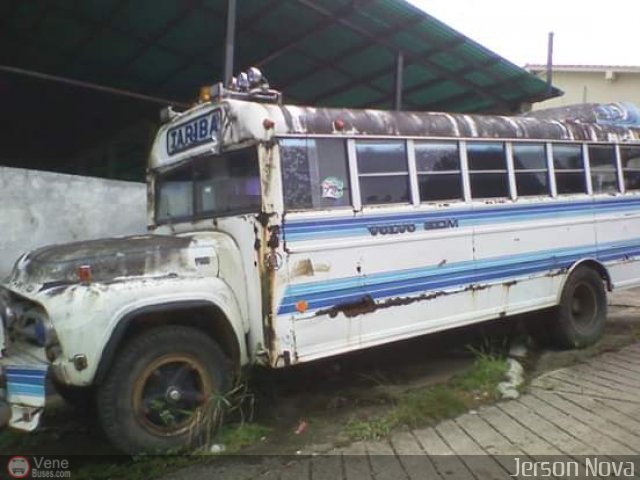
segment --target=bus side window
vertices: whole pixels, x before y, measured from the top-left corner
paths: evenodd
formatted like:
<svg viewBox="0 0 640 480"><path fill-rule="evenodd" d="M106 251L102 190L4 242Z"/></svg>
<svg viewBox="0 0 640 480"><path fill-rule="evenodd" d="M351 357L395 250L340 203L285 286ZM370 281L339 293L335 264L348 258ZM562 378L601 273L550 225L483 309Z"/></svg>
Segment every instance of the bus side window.
<svg viewBox="0 0 640 480"><path fill-rule="evenodd" d="M556 179L557 190L558 194L587 193L587 189L582 152L582 146L575 144L552 144L552 150Z"/></svg>
<svg viewBox="0 0 640 480"><path fill-rule="evenodd" d="M622 167L625 186L626 191L633 190L640 190L640 147L620 146Z"/></svg>
<svg viewBox="0 0 640 480"><path fill-rule="evenodd" d="M467 145L467 154L472 198L509 198L509 184L505 151L505 145L501 142L469 142Z"/></svg>
<svg viewBox="0 0 640 480"><path fill-rule="evenodd" d="M517 192L518 196L532 196L551 195L546 154L545 144L539 143L525 143L517 144L513 143L513 157Z"/></svg>
<svg viewBox="0 0 640 480"><path fill-rule="evenodd" d="M339 207L346 207L351 205L351 192L349 186L349 178L346 148L346 142L342 139L298 139L288 138L279 140L283 187L284 205L286 210L325 209Z"/></svg>
<svg viewBox="0 0 640 480"><path fill-rule="evenodd" d="M459 200L463 198L462 181L458 146L457 142L415 142L416 167L418 178L420 202L428 202L454 200Z"/></svg>
<svg viewBox="0 0 640 480"><path fill-rule="evenodd" d="M589 159L593 190L594 193L614 193L619 191L617 178L616 155L614 145L589 145Z"/></svg>
<svg viewBox="0 0 640 480"><path fill-rule="evenodd" d="M362 205L372 205L409 203L410 195L410 189L406 143L402 141L356 141L356 150Z"/></svg>

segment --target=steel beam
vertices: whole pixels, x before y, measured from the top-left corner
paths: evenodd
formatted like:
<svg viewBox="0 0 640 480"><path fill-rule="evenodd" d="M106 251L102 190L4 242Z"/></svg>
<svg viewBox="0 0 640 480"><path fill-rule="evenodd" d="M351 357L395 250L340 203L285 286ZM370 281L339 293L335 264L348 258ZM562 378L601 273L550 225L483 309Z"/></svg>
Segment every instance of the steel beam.
<svg viewBox="0 0 640 480"><path fill-rule="evenodd" d="M44 80L97 91L108 94L127 97L148 102L164 105L164 106L171 105L183 107L187 107L190 105L185 103L168 99L147 95L125 90L73 79L59 76L52 75L30 70L4 65L0 65L0 72L2 72Z"/></svg>
<svg viewBox="0 0 640 480"><path fill-rule="evenodd" d="M226 28L225 51L225 56L223 80L225 85L230 85L233 76L235 51L235 35L236 23L237 5L236 0L228 0L227 5L227 19Z"/></svg>
<svg viewBox="0 0 640 480"><path fill-rule="evenodd" d="M404 59L403 51L398 51L396 58L395 70L394 83L394 109L398 111L402 110L403 90Z"/></svg>

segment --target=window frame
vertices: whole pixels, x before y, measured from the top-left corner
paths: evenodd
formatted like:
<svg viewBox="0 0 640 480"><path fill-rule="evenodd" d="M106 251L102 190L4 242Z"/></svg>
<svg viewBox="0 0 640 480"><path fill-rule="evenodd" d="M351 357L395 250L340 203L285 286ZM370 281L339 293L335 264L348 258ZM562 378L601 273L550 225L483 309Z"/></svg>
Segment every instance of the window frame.
<svg viewBox="0 0 640 480"><path fill-rule="evenodd" d="M354 172L352 168L351 153L351 142L355 139L351 138L332 136L306 136L285 135L278 137L278 145L280 161L280 176L283 211L292 213L305 212L316 212L324 210L336 211L353 210L356 204L356 196L359 198L360 193L359 188L355 190L354 181ZM286 204L284 179L283 174L283 167L281 145L281 140L300 140L306 142L310 140L318 141L319 140L328 140L341 141L344 148L345 172L348 177L345 182L345 186L351 197L351 201L345 205L333 206L322 206L306 208L300 208L288 209ZM308 151L308 147L304 146ZM356 180L355 184L359 183Z"/></svg>
<svg viewBox="0 0 640 480"><path fill-rule="evenodd" d="M406 137L390 138L364 137L357 137L353 139L352 153L353 157L348 160L353 161L355 170L357 174L356 180L358 184L359 203L361 208L378 208L382 207L415 205L415 193L413 185L415 176L415 172L410 165L409 141ZM406 171L402 172L398 171L372 172L361 172L358 162L358 142L374 144L375 143L383 144L384 142L402 144L404 153L404 163L406 167ZM362 185L360 181L361 178L387 178L389 177L404 177L407 181L407 192L409 197L406 202L366 203L362 197ZM413 167L415 170L415 152L413 152Z"/></svg>
<svg viewBox="0 0 640 480"><path fill-rule="evenodd" d="M416 186L415 189L415 205L428 204L454 203L456 202L466 202L466 197L463 178L463 173L461 149L461 141L453 138L449 140L424 138L419 140L411 141L411 145L413 154L413 158L415 167L414 176ZM455 146L458 162L458 169L454 170L432 171L420 171L417 167L417 153L416 146L420 144L451 144ZM436 177L440 175L453 175L457 175L460 189L460 196L446 199L434 200L422 200L420 193L420 175L426 176L431 175Z"/></svg>
<svg viewBox="0 0 640 480"><path fill-rule="evenodd" d="M622 150L634 148L640 150L640 144L618 144L618 159L622 181L623 193L631 193L640 192L640 188L636 189L627 189L626 182L626 177L625 172L630 171L634 171L640 173L640 168L632 168L634 169L625 168L622 164Z"/></svg>
<svg viewBox="0 0 640 480"><path fill-rule="evenodd" d="M587 142L585 145L589 158L589 177L591 181L591 189L593 195L609 195L622 193L622 188L620 184L618 153L617 145L613 143L601 143ZM596 193L593 180L595 172L604 172L613 173L615 179L616 189L613 191L597 191ZM613 171L609 168L599 167L594 167L592 160L592 148L607 148L611 150L613 154L611 166L613 166Z"/></svg>
<svg viewBox="0 0 640 480"><path fill-rule="evenodd" d="M508 150L509 141L500 139L484 138L465 140L464 149L464 154L466 166L465 176L467 177L468 185L468 197L469 201L476 201L480 202L493 201L497 199L505 199L512 200L514 196L511 183L512 169L510 166ZM498 144L502 145L502 150L504 158L504 169L473 170L469 162L469 144ZM506 196L500 196L482 197L473 195L471 178L475 174L504 174L504 180L506 181L507 191Z"/></svg>
<svg viewBox="0 0 640 480"><path fill-rule="evenodd" d="M555 190L552 184L552 178L553 174L550 168L549 161L549 147L550 143L543 141L532 140L530 141L521 141L509 142L511 169L511 173L513 174L512 197L513 199L526 198L544 197L555 198L554 194ZM516 168L515 163L515 149L519 146L532 146L530 145L542 146L544 162L544 168L522 169ZM546 194L530 195L521 195L517 186L517 178L518 173L545 173L547 184L547 190Z"/></svg>
<svg viewBox="0 0 640 480"><path fill-rule="evenodd" d="M555 185L555 191L556 197L564 197L572 195L592 195L590 172L588 160L588 151L585 147L586 143L583 142L556 141L547 142L550 149ZM582 169L572 169L558 168L555 159L555 150L556 146L566 146L577 147L580 151L582 163ZM564 174L566 173L582 173L582 180L584 183L584 187L583 191L565 193L558 190L558 174Z"/></svg>

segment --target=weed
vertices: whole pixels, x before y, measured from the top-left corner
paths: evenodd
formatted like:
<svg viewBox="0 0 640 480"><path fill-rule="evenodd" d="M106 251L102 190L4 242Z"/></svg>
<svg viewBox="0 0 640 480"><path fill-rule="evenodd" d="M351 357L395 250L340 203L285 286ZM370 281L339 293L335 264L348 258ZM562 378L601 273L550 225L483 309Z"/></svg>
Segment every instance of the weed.
<svg viewBox="0 0 640 480"><path fill-rule="evenodd" d="M409 392L402 400L393 413L394 421L395 424L403 424L413 428L423 424L451 417L461 413L466 410L466 403L457 390L447 385L437 385L430 388L420 391Z"/></svg>
<svg viewBox="0 0 640 480"><path fill-rule="evenodd" d="M508 369L508 364L505 359L483 351L475 351L476 357L473 365L467 372L454 378L448 383L411 391L395 399L393 408L385 414L365 420L353 420L348 423L344 432L349 438L367 440L385 438L394 428L403 425L413 428L455 416L486 401L494 400L498 397L497 386L503 379Z"/></svg>
<svg viewBox="0 0 640 480"><path fill-rule="evenodd" d="M507 361L503 358L497 357L487 353L478 352L472 368L463 374L454 379L455 385L460 389L466 392L473 393L487 393L491 396L495 395L497 386L503 379L509 368Z"/></svg>
<svg viewBox="0 0 640 480"><path fill-rule="evenodd" d="M259 424L246 422L241 424L225 425L221 430L219 436L220 443L225 446L225 453L234 453L239 451L244 448L256 443L266 436L272 429Z"/></svg>
<svg viewBox="0 0 640 480"><path fill-rule="evenodd" d="M381 439L388 436L392 428L396 426L394 417L389 416L382 416L382 417L369 420L352 420L348 422L345 428L345 433L349 438L358 439Z"/></svg>
<svg viewBox="0 0 640 480"><path fill-rule="evenodd" d="M255 398L249 391L246 383L240 382L235 388L224 394L214 393L208 400L196 413L196 418L191 428L190 445L210 445L214 443L220 443L220 436L223 431L223 426L229 418L236 418L240 428L253 419Z"/></svg>

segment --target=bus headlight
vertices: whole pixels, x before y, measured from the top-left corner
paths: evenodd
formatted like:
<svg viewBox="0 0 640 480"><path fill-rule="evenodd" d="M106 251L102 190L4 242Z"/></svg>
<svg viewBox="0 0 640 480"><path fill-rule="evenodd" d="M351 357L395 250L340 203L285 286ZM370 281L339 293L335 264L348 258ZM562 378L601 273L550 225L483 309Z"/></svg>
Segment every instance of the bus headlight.
<svg viewBox="0 0 640 480"><path fill-rule="evenodd" d="M24 311L18 320L11 329L11 332L16 339L21 339L33 344L43 347L47 347L58 344L59 342L52 323L45 312L38 308L31 308Z"/></svg>

